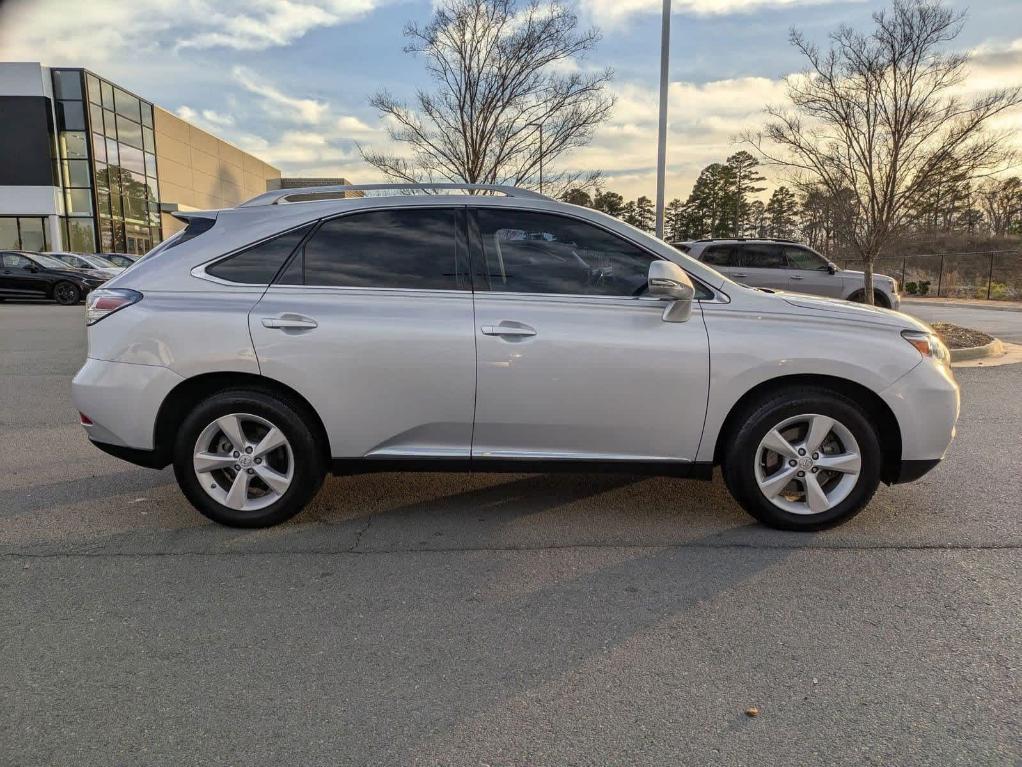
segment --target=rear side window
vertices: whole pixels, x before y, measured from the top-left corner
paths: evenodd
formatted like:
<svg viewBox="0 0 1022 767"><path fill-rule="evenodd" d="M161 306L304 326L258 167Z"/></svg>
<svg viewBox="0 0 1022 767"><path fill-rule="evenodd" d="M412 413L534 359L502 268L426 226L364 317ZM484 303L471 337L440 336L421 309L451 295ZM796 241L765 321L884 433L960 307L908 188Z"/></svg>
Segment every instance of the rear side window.
<svg viewBox="0 0 1022 767"><path fill-rule="evenodd" d="M787 262L780 246L765 244L747 244L742 247L744 266L756 268L787 268Z"/></svg>
<svg viewBox="0 0 1022 767"><path fill-rule="evenodd" d="M715 266L733 266L737 265L734 258L736 250L733 246L727 245L715 245L705 249L700 260L708 265Z"/></svg>
<svg viewBox="0 0 1022 767"><path fill-rule="evenodd" d="M454 290L466 288L459 282L462 271L458 266L457 210L430 208L381 210L352 214L324 222L304 246L304 276L300 275L301 267L300 258L296 258L282 277L281 283L316 286L385 288L432 290Z"/></svg>
<svg viewBox="0 0 1022 767"><path fill-rule="evenodd" d="M272 282L276 274L310 229L311 225L283 234L241 251L206 268L206 273L210 275L226 281L245 284L267 285Z"/></svg>

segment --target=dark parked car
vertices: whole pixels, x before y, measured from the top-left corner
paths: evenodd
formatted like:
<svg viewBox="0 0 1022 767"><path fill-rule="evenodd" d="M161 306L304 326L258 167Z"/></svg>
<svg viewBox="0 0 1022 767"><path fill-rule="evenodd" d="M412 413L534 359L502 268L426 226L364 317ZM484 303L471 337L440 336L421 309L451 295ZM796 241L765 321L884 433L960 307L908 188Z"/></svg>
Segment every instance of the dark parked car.
<svg viewBox="0 0 1022 767"><path fill-rule="evenodd" d="M96 254L118 267L124 268L131 267L140 256L119 253L100 253Z"/></svg>
<svg viewBox="0 0 1022 767"><path fill-rule="evenodd" d="M122 267L117 266L105 258L95 254L84 254L65 252L49 252L42 254L53 257L67 265L96 277L101 277L105 279L109 279L124 271Z"/></svg>
<svg viewBox="0 0 1022 767"><path fill-rule="evenodd" d="M51 299L63 305L72 305L81 301L87 293L103 284L107 279L86 273L47 255L17 251L0 251L0 300L13 298L36 299Z"/></svg>

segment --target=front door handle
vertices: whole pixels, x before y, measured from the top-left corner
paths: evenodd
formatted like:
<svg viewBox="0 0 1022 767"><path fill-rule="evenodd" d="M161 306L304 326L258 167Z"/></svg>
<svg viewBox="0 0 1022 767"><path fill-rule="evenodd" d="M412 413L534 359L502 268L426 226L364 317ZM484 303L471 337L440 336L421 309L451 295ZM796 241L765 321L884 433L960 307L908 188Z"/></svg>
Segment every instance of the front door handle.
<svg viewBox="0 0 1022 767"><path fill-rule="evenodd" d="M730 276L736 278L747 278L748 276L747 274L743 273L734 273Z"/></svg>
<svg viewBox="0 0 1022 767"><path fill-rule="evenodd" d="M790 279L795 280L804 280L804 276L795 275L791 275Z"/></svg>
<svg viewBox="0 0 1022 767"><path fill-rule="evenodd" d="M315 319L299 315L282 315L277 317L270 317L262 318L261 322L265 328L276 329L313 329L319 326Z"/></svg>
<svg viewBox="0 0 1022 767"><path fill-rule="evenodd" d="M528 337L537 335L536 330L530 327L522 325L509 325L501 324L496 326L490 325L482 326L481 331L484 335L518 337Z"/></svg>

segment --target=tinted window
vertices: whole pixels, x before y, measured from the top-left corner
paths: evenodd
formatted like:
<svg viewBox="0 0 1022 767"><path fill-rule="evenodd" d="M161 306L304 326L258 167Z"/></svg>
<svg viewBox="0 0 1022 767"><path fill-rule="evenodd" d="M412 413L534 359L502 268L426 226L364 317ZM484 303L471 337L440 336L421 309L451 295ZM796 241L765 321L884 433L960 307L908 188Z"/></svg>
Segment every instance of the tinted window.
<svg viewBox="0 0 1022 767"><path fill-rule="evenodd" d="M483 245L485 263L484 284L494 291L584 295L635 296L644 292L647 284L649 264L655 257L626 241L592 225L566 217L523 211L492 209L479 209L477 218Z"/></svg>
<svg viewBox="0 0 1022 767"><path fill-rule="evenodd" d="M827 269L827 262L817 254L805 248L797 247L784 247L784 251L789 266L794 269L805 270L818 270L822 271Z"/></svg>
<svg viewBox="0 0 1022 767"><path fill-rule="evenodd" d="M26 258L17 254L9 253L4 253L2 257L3 268L17 268L24 269L31 265L31 262Z"/></svg>
<svg viewBox="0 0 1022 767"><path fill-rule="evenodd" d="M454 209L406 209L374 211L354 214L326 221L313 235L304 248L304 284L322 286L422 289L460 289L457 262L457 217ZM285 276L290 285L298 280L297 273L289 268Z"/></svg>
<svg viewBox="0 0 1022 767"><path fill-rule="evenodd" d="M701 259L704 263L713 266L737 266L734 257L736 249L729 245L715 245L704 249Z"/></svg>
<svg viewBox="0 0 1022 767"><path fill-rule="evenodd" d="M756 268L787 268L787 262L780 246L764 244L747 244L742 247L742 258L745 266Z"/></svg>
<svg viewBox="0 0 1022 767"><path fill-rule="evenodd" d="M303 238L310 227L307 226L278 236L240 252L206 268L206 273L217 278L238 283L265 285L270 283L278 271Z"/></svg>

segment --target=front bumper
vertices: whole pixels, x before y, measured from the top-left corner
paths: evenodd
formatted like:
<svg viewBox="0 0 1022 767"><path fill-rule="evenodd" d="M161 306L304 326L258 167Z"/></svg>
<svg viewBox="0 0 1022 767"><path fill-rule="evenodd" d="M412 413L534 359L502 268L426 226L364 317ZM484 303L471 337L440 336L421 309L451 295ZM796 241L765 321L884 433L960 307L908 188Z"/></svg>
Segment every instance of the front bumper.
<svg viewBox="0 0 1022 767"><path fill-rule="evenodd" d="M902 448L901 459L903 468L897 481L912 481L899 478L913 473L912 463L922 470L912 479L923 474L943 458L954 436L960 408L960 390L950 369L927 358L880 394L894 414L900 427ZM931 464L923 468L922 463Z"/></svg>
<svg viewBox="0 0 1022 767"><path fill-rule="evenodd" d="M89 358L72 381L72 399L76 408L93 423L82 425L93 442L138 450L152 450L154 446L154 430L159 409L169 392L184 379L169 369L161 366L107 361Z"/></svg>

